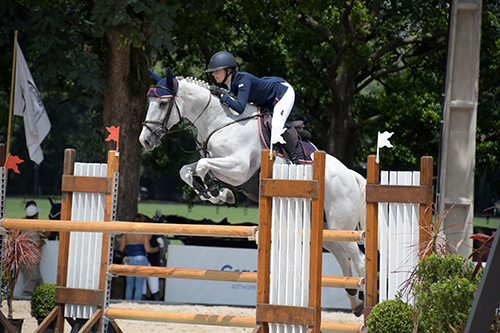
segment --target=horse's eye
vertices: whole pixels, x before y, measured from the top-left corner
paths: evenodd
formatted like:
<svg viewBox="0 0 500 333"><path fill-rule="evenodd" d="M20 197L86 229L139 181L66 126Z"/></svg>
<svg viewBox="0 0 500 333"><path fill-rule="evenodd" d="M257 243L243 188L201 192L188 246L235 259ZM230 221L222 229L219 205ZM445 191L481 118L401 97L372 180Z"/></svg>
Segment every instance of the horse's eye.
<svg viewBox="0 0 500 333"><path fill-rule="evenodd" d="M164 101L160 102L160 107L162 108L166 107L168 103L166 102L168 101Z"/></svg>

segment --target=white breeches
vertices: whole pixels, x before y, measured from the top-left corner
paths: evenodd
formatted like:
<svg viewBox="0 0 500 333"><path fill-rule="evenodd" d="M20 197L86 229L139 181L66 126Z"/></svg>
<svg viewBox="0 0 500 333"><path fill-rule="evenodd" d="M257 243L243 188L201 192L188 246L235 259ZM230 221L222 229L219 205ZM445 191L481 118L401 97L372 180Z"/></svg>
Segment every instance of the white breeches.
<svg viewBox="0 0 500 333"><path fill-rule="evenodd" d="M281 134L285 131L284 126L294 104L295 97L295 93L293 87L289 83L283 82L280 83L288 87L287 91L283 96L281 100L275 105L273 110L272 127L271 144L276 144L274 143L280 142L284 143L284 141L281 137Z"/></svg>

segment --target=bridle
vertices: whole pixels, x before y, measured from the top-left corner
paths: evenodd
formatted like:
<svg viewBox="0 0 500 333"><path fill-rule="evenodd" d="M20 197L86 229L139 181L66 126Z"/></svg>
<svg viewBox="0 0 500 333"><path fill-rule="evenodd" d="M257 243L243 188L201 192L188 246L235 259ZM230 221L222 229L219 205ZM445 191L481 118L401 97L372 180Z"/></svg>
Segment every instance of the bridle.
<svg viewBox="0 0 500 333"><path fill-rule="evenodd" d="M159 88L168 91L173 95L165 98L172 98L172 99L168 107L166 115L163 121L154 121L146 120L141 124L149 130L156 136L158 140L161 140L161 137L166 134L170 134L181 130L171 131L167 129L167 125L171 115L174 103L175 104L180 121L182 117L175 99L177 91L175 88L175 91L163 86L157 85L155 86ZM157 130L153 130L148 124L154 124L162 126Z"/></svg>
<svg viewBox="0 0 500 333"><path fill-rule="evenodd" d="M209 92L210 97L206 105L202 111L195 120L191 122L191 124L183 128L175 130L168 130L167 125L171 115L174 103L176 105L179 121L182 121L183 117L182 117L178 106L175 99L177 91L177 89L173 90L166 87L159 85L155 86L159 88L168 91L173 95L165 98L172 98L172 99L168 107L166 115L163 121L152 121L146 120L141 124L145 127L160 140L163 135L167 134L171 134L187 130L192 130L196 122L202 115L207 109L210 104L213 95ZM238 119L234 121L221 126L210 133L204 143L200 143L195 139L196 144L199 148L195 151L203 150L206 155L207 151L208 142L214 133L230 125L244 121L261 116L260 113L256 115L250 116L243 118ZM148 124L154 124L162 126L155 131Z"/></svg>

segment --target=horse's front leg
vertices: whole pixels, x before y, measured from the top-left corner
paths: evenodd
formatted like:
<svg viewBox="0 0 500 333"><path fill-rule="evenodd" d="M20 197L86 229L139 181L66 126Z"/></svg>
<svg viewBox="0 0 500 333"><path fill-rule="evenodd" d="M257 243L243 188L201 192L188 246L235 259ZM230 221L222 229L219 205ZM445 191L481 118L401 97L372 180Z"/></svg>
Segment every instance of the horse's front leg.
<svg viewBox="0 0 500 333"><path fill-rule="evenodd" d="M202 200L208 200L210 197L206 188L201 184L194 179L196 167L197 162L191 164L185 165L181 168L180 172L180 176L183 181L189 185Z"/></svg>
<svg viewBox="0 0 500 333"><path fill-rule="evenodd" d="M230 156L218 158L203 158L199 160L196 166L196 174L202 178L209 189L212 195L227 203L233 204L235 201L234 195L230 189L226 188L219 189L214 179L215 178L214 174L222 175L218 179L229 184L234 183L236 184L244 182L248 172L242 165L241 161L234 157Z"/></svg>
<svg viewBox="0 0 500 333"><path fill-rule="evenodd" d="M197 162L191 164L185 165L181 168L180 172L180 176L182 180L190 186L195 192L201 200L207 201L207 200L214 204L221 204L225 202L234 203L234 197L232 193L229 189L224 189L216 195L212 195L204 184L200 183L194 178L197 175L196 170ZM232 195L233 202L229 202ZM226 190L230 192L230 194L226 194Z"/></svg>

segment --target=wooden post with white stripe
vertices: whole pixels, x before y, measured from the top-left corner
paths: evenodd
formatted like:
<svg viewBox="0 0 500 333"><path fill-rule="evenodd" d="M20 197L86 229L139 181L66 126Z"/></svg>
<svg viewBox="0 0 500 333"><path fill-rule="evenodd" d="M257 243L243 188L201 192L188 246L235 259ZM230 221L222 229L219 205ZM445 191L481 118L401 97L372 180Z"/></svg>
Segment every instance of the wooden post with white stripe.
<svg viewBox="0 0 500 333"><path fill-rule="evenodd" d="M256 322L255 333L275 332L280 325L286 327L296 327L298 332L321 333L321 293L324 195L325 181L325 164L326 154L322 151L315 152L312 179L307 180L307 166L275 165L269 159L269 150L263 150L261 156L260 209L259 216L259 244L258 257ZM273 175L278 175L281 179L276 179ZM282 207L277 211L277 207Z"/></svg>
<svg viewBox="0 0 500 333"><path fill-rule="evenodd" d="M103 326L103 318L105 303L105 289L110 241L109 234L104 233L102 239L101 261L99 267L99 283L97 289L74 288L68 287L68 272L70 252L70 231L61 231L59 238L59 253L55 301L56 305L53 310L38 327L35 332L43 332L51 322L55 321L55 330L64 333L65 309L68 305L79 305L97 308L81 329L80 332L88 332L94 325ZM107 172L107 177L75 176L75 159L76 153L74 149L66 149L65 153L62 186L61 211L61 220L72 220L73 192L90 193L105 193L104 221L111 221L111 213L113 200L112 196L117 194L113 191L114 178L118 172L119 160L118 154L113 151L108 151ZM115 332L122 332L113 321L112 324Z"/></svg>

